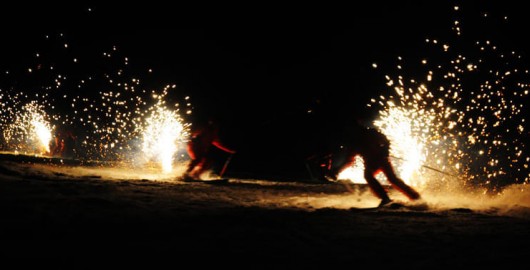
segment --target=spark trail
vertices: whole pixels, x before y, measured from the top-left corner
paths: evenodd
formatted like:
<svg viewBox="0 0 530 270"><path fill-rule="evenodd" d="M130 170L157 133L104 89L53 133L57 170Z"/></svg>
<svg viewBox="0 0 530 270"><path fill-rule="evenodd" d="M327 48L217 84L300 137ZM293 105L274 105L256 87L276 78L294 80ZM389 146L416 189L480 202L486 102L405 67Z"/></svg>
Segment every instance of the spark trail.
<svg viewBox="0 0 530 270"><path fill-rule="evenodd" d="M83 51L68 42L66 35L60 34L53 36L46 36L46 48L38 51L24 69L8 70L5 74L11 84L1 86L0 98L2 115L0 121L3 136L1 148L5 151L22 151L43 154L50 152L49 145L55 130L67 130L76 134L77 158L81 160L123 162L134 163L137 156L147 160L158 160L163 171L170 172L176 154L186 140L188 125L183 117L192 113L192 105L189 97L182 97L174 83L161 86L157 82L143 83L142 78L155 78L152 69L132 66L129 57L123 56L115 45L103 52ZM160 148L162 141L165 146L164 151L157 151L151 148ZM42 149L36 149L39 142Z"/></svg>
<svg viewBox="0 0 530 270"><path fill-rule="evenodd" d="M453 9L456 18L453 23L451 34L446 40L431 38L425 40L427 56L419 59L406 60L402 57L397 57L396 72L385 76L387 86L389 91L378 98L373 98L368 106L379 111L379 117L374 121L374 125L387 135L392 143L391 155L398 158L393 160L401 177L410 184L424 188L436 188L449 185L483 187L493 190L512 183L528 183L529 179L528 168L529 158L525 150L526 119L525 114L530 78L522 56L516 52L503 50L490 40L475 40L466 36L465 27L466 18L461 12L462 8L456 5ZM496 20L495 22L508 23L506 15L500 21L493 16L482 16L481 20ZM449 175L458 175L457 179Z"/></svg>

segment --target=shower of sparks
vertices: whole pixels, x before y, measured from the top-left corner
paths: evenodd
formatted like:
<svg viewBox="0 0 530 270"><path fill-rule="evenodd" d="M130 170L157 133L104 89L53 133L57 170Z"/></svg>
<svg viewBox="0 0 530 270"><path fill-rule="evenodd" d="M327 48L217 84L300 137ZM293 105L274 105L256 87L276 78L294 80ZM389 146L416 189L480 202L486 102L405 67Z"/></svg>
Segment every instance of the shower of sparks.
<svg viewBox="0 0 530 270"><path fill-rule="evenodd" d="M428 153L425 147L428 140L433 141L436 139L429 137L430 129L433 125L432 121L435 116L423 110L406 110L403 108L395 106L392 102L388 102L388 111L380 111L380 118L373 123L381 132L385 134L391 143L390 156L399 176L407 183L416 187L422 187L426 184L426 180L423 176L423 169ZM357 156L353 166L341 172L338 179L349 179L356 183L362 183L364 180L364 162L361 156ZM379 181L386 182L386 178L382 173L375 176Z"/></svg>
<svg viewBox="0 0 530 270"><path fill-rule="evenodd" d="M142 151L146 160L154 160L160 163L164 173L172 172L173 167L174 157L179 147L183 146L188 136L187 128L183 123L176 111L168 110L164 105L162 99L158 99L157 104L150 109L149 115L145 120L144 126L137 126L141 129L142 139Z"/></svg>
<svg viewBox="0 0 530 270"><path fill-rule="evenodd" d="M176 85L168 84L160 90L146 90L160 87L146 84L140 79L146 76L155 79L151 69L132 67L130 58L122 55L115 45L103 53L90 51L77 56L72 54L77 48L66 40L68 35L60 34L56 36L46 36L46 41L52 50L44 50L34 54L32 62L20 72L6 72L7 78L17 78L15 85L5 85L9 80L2 81L0 93L0 125L3 135L0 150L50 154L49 145L53 138L54 129L75 134L76 159L91 161L110 161L114 164L137 163L139 158L162 162L162 169L167 172L171 171L173 156L179 150L186 139L188 125L180 115L180 102L174 100L180 98ZM186 95L184 113L192 114L192 107L190 97ZM138 70L149 70L149 75L144 72L138 74Z"/></svg>
<svg viewBox="0 0 530 270"><path fill-rule="evenodd" d="M387 111L381 111L380 119L376 120L374 124L387 136L391 143L390 155L394 158L393 162L398 165L398 172L401 178L409 184L419 187L425 184L425 179L420 177L422 166L425 163L428 153L425 148L432 124L433 117L429 113L422 110L406 110L389 102ZM398 157L407 157L403 159L398 159Z"/></svg>
<svg viewBox="0 0 530 270"><path fill-rule="evenodd" d="M50 151L50 144L52 137L52 132L53 128L50 123L49 117L44 110L44 106L39 105L35 100L20 107L4 107L6 103L2 103L2 130L4 142L9 150L31 154L48 154Z"/></svg>
<svg viewBox="0 0 530 270"><path fill-rule="evenodd" d="M468 45L461 32L466 20L455 21L453 29L456 45L427 38L426 43L436 48L429 60L426 56L417 62L419 68L413 70L424 70L414 74L417 78L402 74L386 76L387 86L393 90L393 94L375 99L367 106L379 108L379 117L374 123L391 141L391 156L401 177L412 186L437 187L442 183L450 181L465 185L482 186L494 189L510 183L529 183L529 175L527 171L529 158L525 153L525 146L523 140L525 133L524 105L528 100L529 77L527 69L522 68L522 57L514 52L502 52L492 41L480 41ZM397 72L407 72L403 67L413 66L400 57Z"/></svg>

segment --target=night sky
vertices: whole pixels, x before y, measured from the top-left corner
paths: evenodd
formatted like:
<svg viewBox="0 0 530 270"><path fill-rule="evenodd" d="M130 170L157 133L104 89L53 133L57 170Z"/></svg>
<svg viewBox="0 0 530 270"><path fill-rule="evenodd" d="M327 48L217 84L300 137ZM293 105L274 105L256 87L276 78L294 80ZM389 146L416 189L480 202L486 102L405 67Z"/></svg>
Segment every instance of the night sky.
<svg viewBox="0 0 530 270"><path fill-rule="evenodd" d="M223 123L225 140L237 147L242 157L251 152L261 153L253 160L268 160L274 155L278 160L287 159L300 148L288 149L297 138L304 142L305 135L313 129L340 130L340 126L358 119L368 122L372 120L376 112L366 109L366 103L386 91L384 76L394 66L396 57L401 55L412 59L424 56L422 44L427 36L443 38L451 34L453 1L422 2L414 1L370 1L362 4L350 3L343 6L327 4L274 5L258 4L236 5L193 6L177 3L156 4L152 2L116 6L100 4L81 3L50 6L42 4L19 5L2 9L0 22L2 26L1 75L2 87L17 85L39 91L39 80L27 80L14 74L31 64L35 52L47 52L46 34L55 38L61 32L76 54L89 58L110 47L117 46L121 54L130 58L131 69L140 74L151 68L154 72L142 78L148 87L161 88L168 83L177 85L177 90L168 95L176 101L190 95L196 115L215 115ZM500 7L489 3L466 1L464 12L483 9L509 14L520 28L492 26L468 23L470 36L490 35L499 43L505 43L524 53L528 44L518 32L525 26L521 8ZM49 54L59 62L64 55L59 52ZM91 68L110 68L94 63ZM378 69L372 68L372 63L378 63Z"/></svg>
<svg viewBox="0 0 530 270"><path fill-rule="evenodd" d="M83 4L50 6L15 7L12 11L4 10L7 16L3 18L4 30L3 57L10 65L21 66L38 51L43 51L44 36L63 33L71 47L83 54L97 53L115 44L137 69L154 68L154 83L174 82L195 100L197 108L207 108L244 121L268 121L272 116L303 111L312 106L317 99L337 109L335 102L341 102L340 107L363 105L381 89L381 75L370 67L373 62L393 61L396 55L415 51L414 44L421 44L426 33L450 24L437 9L448 6L417 4L407 2L391 4L377 1L361 7L307 5L299 6L223 6L199 7L146 4L117 6Z"/></svg>

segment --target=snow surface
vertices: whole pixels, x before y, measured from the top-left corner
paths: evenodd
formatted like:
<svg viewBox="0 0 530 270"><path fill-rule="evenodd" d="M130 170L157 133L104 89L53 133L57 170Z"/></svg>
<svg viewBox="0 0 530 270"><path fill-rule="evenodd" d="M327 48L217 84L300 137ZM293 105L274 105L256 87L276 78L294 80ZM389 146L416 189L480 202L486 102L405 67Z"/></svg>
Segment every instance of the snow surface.
<svg viewBox="0 0 530 270"><path fill-rule="evenodd" d="M491 266L509 266L525 263L530 237L530 192L524 184L508 187L498 196L487 195L482 192L422 191L423 201L410 203L398 192L390 190L391 197L407 206L396 209L373 209L379 202L364 185L342 182L327 184L251 179L232 179L226 184L188 183L177 180L184 166L179 166L173 174L166 175L158 173L156 169L143 169L122 167L70 166L4 160L0 160L0 212L2 219L0 230L4 257L61 259L76 262L76 266L94 265L104 261L116 262L120 267L136 261L191 263L195 265L239 266L253 268L276 266L311 267L317 268L343 266L353 267L361 265L419 268L433 268Z"/></svg>

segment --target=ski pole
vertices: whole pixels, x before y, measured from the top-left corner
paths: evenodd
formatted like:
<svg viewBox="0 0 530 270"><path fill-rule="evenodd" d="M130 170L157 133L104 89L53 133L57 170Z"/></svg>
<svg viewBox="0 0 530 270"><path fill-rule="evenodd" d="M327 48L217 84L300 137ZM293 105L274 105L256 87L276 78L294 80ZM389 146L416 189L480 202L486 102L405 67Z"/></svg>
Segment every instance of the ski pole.
<svg viewBox="0 0 530 270"><path fill-rule="evenodd" d="M422 164L421 166L428 169L444 174L452 177L457 177L457 176L446 172L429 166L425 165ZM405 161L406 161L406 159L394 156L391 155L390 157Z"/></svg>
<svg viewBox="0 0 530 270"><path fill-rule="evenodd" d="M227 168L227 167L231 160L234 154L230 154L230 155L225 162L221 171L219 175L220 178L222 178Z"/></svg>

